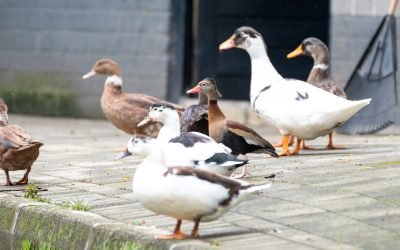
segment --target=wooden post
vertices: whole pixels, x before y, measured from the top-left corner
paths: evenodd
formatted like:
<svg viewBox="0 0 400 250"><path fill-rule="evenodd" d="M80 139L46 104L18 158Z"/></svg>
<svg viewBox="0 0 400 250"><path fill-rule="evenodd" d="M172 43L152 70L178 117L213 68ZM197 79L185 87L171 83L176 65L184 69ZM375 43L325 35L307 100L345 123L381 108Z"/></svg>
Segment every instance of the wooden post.
<svg viewBox="0 0 400 250"><path fill-rule="evenodd" d="M394 13L395 13L398 2L398 0L392 0L390 5L389 7L388 14L390 15L394 15Z"/></svg>

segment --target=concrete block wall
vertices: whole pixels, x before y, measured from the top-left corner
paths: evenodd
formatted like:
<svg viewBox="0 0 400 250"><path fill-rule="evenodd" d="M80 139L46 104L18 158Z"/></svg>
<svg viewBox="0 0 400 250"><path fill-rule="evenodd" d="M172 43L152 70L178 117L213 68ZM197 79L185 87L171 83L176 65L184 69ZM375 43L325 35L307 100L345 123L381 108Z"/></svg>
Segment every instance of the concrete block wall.
<svg viewBox="0 0 400 250"><path fill-rule="evenodd" d="M331 70L332 77L337 81L343 85L347 82L363 53L371 38L375 32L382 19L388 10L391 0L331 0L330 33ZM397 20L397 44L398 48L400 44L400 25ZM400 4L397 8L396 17L400 17ZM397 118L397 124L400 124L400 107ZM400 82L400 71L397 71L397 78ZM400 59L400 50L397 50L397 58ZM400 95L400 86L398 83L398 91Z"/></svg>
<svg viewBox="0 0 400 250"><path fill-rule="evenodd" d="M105 57L114 59L119 63L124 79L124 90L148 93L165 99L166 93L169 57L168 50L170 39L169 31L170 29L171 1L165 0L96 0L74 1L65 0L55 1L51 0L29 1L0 0L0 83L11 80L21 72L49 72L58 74L69 82L71 86L79 95L79 104L86 109L84 114L91 116L102 116L99 105L99 100L105 79L104 77L96 77L83 82L81 76L89 70L96 60Z"/></svg>

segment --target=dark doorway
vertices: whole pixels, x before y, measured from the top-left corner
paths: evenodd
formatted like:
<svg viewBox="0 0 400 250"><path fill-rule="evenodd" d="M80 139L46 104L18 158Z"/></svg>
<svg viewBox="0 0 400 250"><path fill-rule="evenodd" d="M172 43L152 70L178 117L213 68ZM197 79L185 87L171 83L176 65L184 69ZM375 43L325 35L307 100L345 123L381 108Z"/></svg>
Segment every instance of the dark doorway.
<svg viewBox="0 0 400 250"><path fill-rule="evenodd" d="M193 0L192 5L193 23L191 32L193 45L191 63L187 63L187 69L193 74L186 77L184 89L205 77L213 77L217 79L219 88L225 99L249 100L250 76L251 71L249 58L245 51L235 49L219 54L218 45L232 35L233 31L237 28L244 25L253 27L262 33L267 45L269 57L276 68L284 77L291 78L306 79L312 64L312 59L303 57L288 60L285 55L297 47L304 38L312 36L320 39L328 45L329 25L329 1L313 0L304 0L300 1L286 0L275 1L257 0Z"/></svg>

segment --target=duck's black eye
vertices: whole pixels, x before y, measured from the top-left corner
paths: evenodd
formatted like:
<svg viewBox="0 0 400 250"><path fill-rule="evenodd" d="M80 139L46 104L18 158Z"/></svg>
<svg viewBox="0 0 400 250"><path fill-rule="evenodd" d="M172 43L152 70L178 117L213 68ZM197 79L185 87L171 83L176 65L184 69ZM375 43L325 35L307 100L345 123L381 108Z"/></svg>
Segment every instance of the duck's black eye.
<svg viewBox="0 0 400 250"><path fill-rule="evenodd" d="M202 83L201 86L204 87L206 86L206 83Z"/></svg>
<svg viewBox="0 0 400 250"><path fill-rule="evenodd" d="M138 143L138 140L134 140L134 143Z"/></svg>

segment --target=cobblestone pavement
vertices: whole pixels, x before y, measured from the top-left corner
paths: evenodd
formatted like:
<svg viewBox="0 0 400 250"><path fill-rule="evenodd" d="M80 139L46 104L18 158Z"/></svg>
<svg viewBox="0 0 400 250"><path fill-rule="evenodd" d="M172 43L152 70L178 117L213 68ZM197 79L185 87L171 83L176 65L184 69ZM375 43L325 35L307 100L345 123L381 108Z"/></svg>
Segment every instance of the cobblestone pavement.
<svg viewBox="0 0 400 250"><path fill-rule="evenodd" d="M257 155L249 155L251 176L247 177L246 181L253 183L273 182L272 188L261 193L255 194L215 222L204 223L200 225L201 240L228 249L352 249L356 248L375 249L400 249L400 136L385 135L373 136L356 136L334 135L336 144L346 146L343 150L323 150L327 142L327 136L307 143L320 149L304 151L298 156L275 159ZM92 206L92 212L120 221L133 224L142 224L171 231L175 223L174 219L152 213L144 208L136 201L131 188L132 176L140 159L131 157L123 160L113 160L117 155L115 148L124 146L129 137L114 129L108 122L100 120L85 120L46 118L10 115L10 121L26 128L34 138L42 140L45 144L30 176L30 183L36 183L49 190L41 194L53 202L85 200ZM266 126L254 127L269 140L276 143L279 139L279 135ZM183 230L190 234L193 222L183 222ZM24 172L11 172L11 178L16 181ZM6 191L18 197L24 194L20 191ZM4 173L0 172L0 182L5 183ZM275 178L265 178L274 174Z"/></svg>

